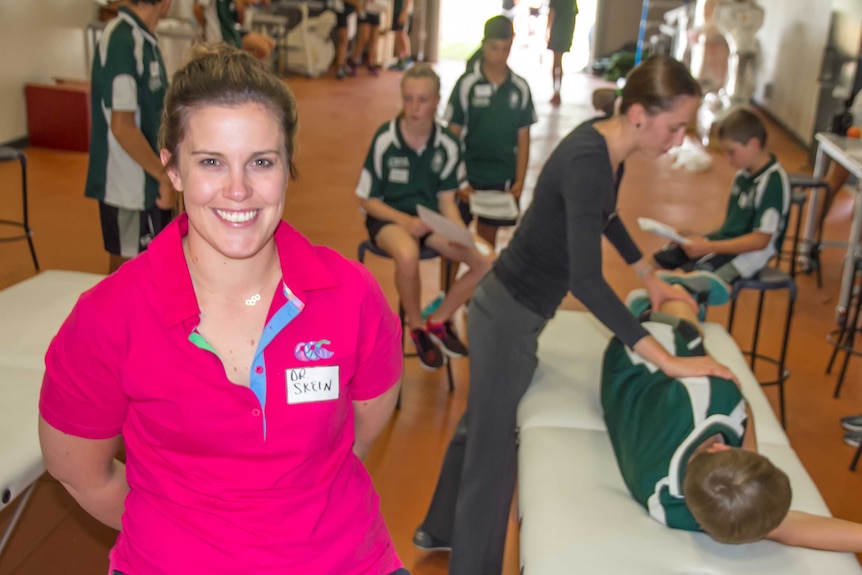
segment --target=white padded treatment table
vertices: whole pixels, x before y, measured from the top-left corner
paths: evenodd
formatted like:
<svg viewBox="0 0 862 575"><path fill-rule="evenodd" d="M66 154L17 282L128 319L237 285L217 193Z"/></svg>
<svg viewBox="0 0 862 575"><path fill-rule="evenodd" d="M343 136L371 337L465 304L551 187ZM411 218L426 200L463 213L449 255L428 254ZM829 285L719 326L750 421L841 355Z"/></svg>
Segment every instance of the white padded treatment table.
<svg viewBox="0 0 862 575"><path fill-rule="evenodd" d="M588 312L561 311L549 322L540 339L538 368L532 385L518 407L518 421L520 429L518 496L521 517L520 548L523 575L557 575L563 573L629 575L809 574L845 575L862 573L854 555L792 548L769 541L734 546L717 543L704 534L671 529L655 521L630 495L619 472L600 406L600 373L604 349L612 334ZM819 492L795 454L764 395L733 340L722 326L709 323L704 325L706 349L737 375L754 416L759 450L790 476L793 493L792 508L818 514L830 514Z"/></svg>
<svg viewBox="0 0 862 575"><path fill-rule="evenodd" d="M0 291L0 511L20 497L15 514L0 542L1 553L22 513L36 481L44 471L37 430L39 394L44 370L44 357L51 340L73 307L81 293L98 283L104 276L77 272L45 271L27 280Z"/></svg>

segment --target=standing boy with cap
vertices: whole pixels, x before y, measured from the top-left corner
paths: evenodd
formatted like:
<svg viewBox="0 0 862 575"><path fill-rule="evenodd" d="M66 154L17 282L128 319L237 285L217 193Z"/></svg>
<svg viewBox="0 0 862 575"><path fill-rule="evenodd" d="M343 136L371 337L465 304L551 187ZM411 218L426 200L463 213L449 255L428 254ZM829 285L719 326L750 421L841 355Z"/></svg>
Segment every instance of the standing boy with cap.
<svg viewBox="0 0 862 575"><path fill-rule="evenodd" d="M463 141L465 148L465 162L469 187L458 192L459 206L464 221L469 224L473 217L469 204L469 196L476 190L492 190L511 194L517 203L522 191L529 158L530 137L529 128L537 119L529 87L525 79L513 72L506 63L512 46L514 33L511 21L503 16L494 16L485 23L481 58L458 80L452 92L445 115L450 130ZM515 225L517 219L503 220L478 217L477 234L495 247L498 227Z"/></svg>

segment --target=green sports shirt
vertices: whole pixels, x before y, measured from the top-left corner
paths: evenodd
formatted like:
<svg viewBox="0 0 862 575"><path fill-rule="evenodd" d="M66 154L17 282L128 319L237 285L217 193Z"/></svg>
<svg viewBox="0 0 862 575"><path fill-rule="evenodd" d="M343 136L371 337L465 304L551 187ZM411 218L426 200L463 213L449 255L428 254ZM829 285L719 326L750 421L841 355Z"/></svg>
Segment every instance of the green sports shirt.
<svg viewBox="0 0 862 575"><path fill-rule="evenodd" d="M436 123L425 146L417 152L406 144L400 130L399 119L395 118L381 126L374 135L356 189L356 195L363 199L374 198L380 199L387 205L404 213L415 216L417 212L417 205L421 205L439 212L437 194L458 189L464 180L464 171L461 155L461 144L449 130Z"/></svg>
<svg viewBox="0 0 862 575"><path fill-rule="evenodd" d="M95 49L91 82L91 128L90 153L85 195L115 207L140 211L153 207L159 191L159 182L148 174L124 150L111 132L111 117L114 110L134 113L137 125L155 153L168 78L156 38L129 8L120 7L118 16L107 24Z"/></svg>
<svg viewBox="0 0 862 575"><path fill-rule="evenodd" d="M469 182L475 186L492 186L515 181L519 129L528 127L538 121L527 81L510 70L508 79L498 86L487 80L481 69L482 62L478 59L471 69L459 78L451 94L445 115L445 121L462 127L461 138L465 146L465 163Z"/></svg>
<svg viewBox="0 0 862 575"><path fill-rule="evenodd" d="M786 173L772 154L768 164L753 174L743 170L738 172L734 180L728 204L725 221L719 231L707 236L710 240L719 240L732 239L756 231L772 235L768 245L761 250L740 254L731 261L742 277L750 277L765 267L772 258L779 252L785 235L790 203L790 184Z"/></svg>
<svg viewBox="0 0 862 575"><path fill-rule="evenodd" d="M715 434L722 434L726 445L741 447L746 423L746 403L735 382L714 377L689 377L676 379L668 376L615 338L607 346L603 364L601 397L605 420L622 476L632 495L658 521L670 527L688 530L701 530L685 504L682 488L687 463L695 448ZM668 351L678 356L693 356L692 349L700 346L699 336L687 339L676 328L664 323L649 321L642 324Z"/></svg>

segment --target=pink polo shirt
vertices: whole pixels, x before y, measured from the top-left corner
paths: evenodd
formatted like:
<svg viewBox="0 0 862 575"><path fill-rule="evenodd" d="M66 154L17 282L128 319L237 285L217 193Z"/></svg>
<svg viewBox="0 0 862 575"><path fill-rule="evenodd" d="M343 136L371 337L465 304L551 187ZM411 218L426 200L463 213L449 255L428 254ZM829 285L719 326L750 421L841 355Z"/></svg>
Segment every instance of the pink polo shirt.
<svg viewBox="0 0 862 575"><path fill-rule="evenodd" d="M401 567L379 507L379 500L367 470L353 452L353 401L376 398L397 383L402 367L400 326L374 278L361 266L324 247L314 246L284 222L275 233L284 286L275 294L253 366L250 389L228 381L221 362L197 333L199 310L181 246L181 239L189 225L184 215L162 232L143 253L83 295L49 347L40 404L41 416L54 427L73 436L98 439L123 435L127 452L127 477L131 490L125 502L122 528L110 557L111 567L130 575L222 574L385 575Z"/></svg>

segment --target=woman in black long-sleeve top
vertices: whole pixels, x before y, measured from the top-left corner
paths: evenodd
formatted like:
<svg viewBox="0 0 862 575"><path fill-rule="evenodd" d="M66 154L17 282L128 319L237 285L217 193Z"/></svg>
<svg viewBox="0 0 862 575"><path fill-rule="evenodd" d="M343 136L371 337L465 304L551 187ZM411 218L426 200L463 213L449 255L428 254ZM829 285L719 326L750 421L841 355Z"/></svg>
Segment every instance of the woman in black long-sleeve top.
<svg viewBox="0 0 862 575"><path fill-rule="evenodd" d="M622 91L619 114L583 124L567 135L548 159L537 182L534 200L507 249L503 251L492 271L480 283L471 302L468 319L471 379L467 411L448 449L429 513L413 538L416 545L425 549L452 548L449 575L500 575L502 567L506 528L516 474L516 408L534 375L538 337L548 319L552 317L568 291L582 301L596 317L629 346L660 369L675 377L712 375L733 378L728 369L708 357L681 358L671 355L639 325L602 276L601 237L606 237L643 280L655 309L664 300L684 297L654 276L652 260L644 258L616 213L618 179L625 159L637 150L655 158L683 140L685 128L696 114L701 95L699 86L682 64L667 57L652 57L632 71Z"/></svg>

